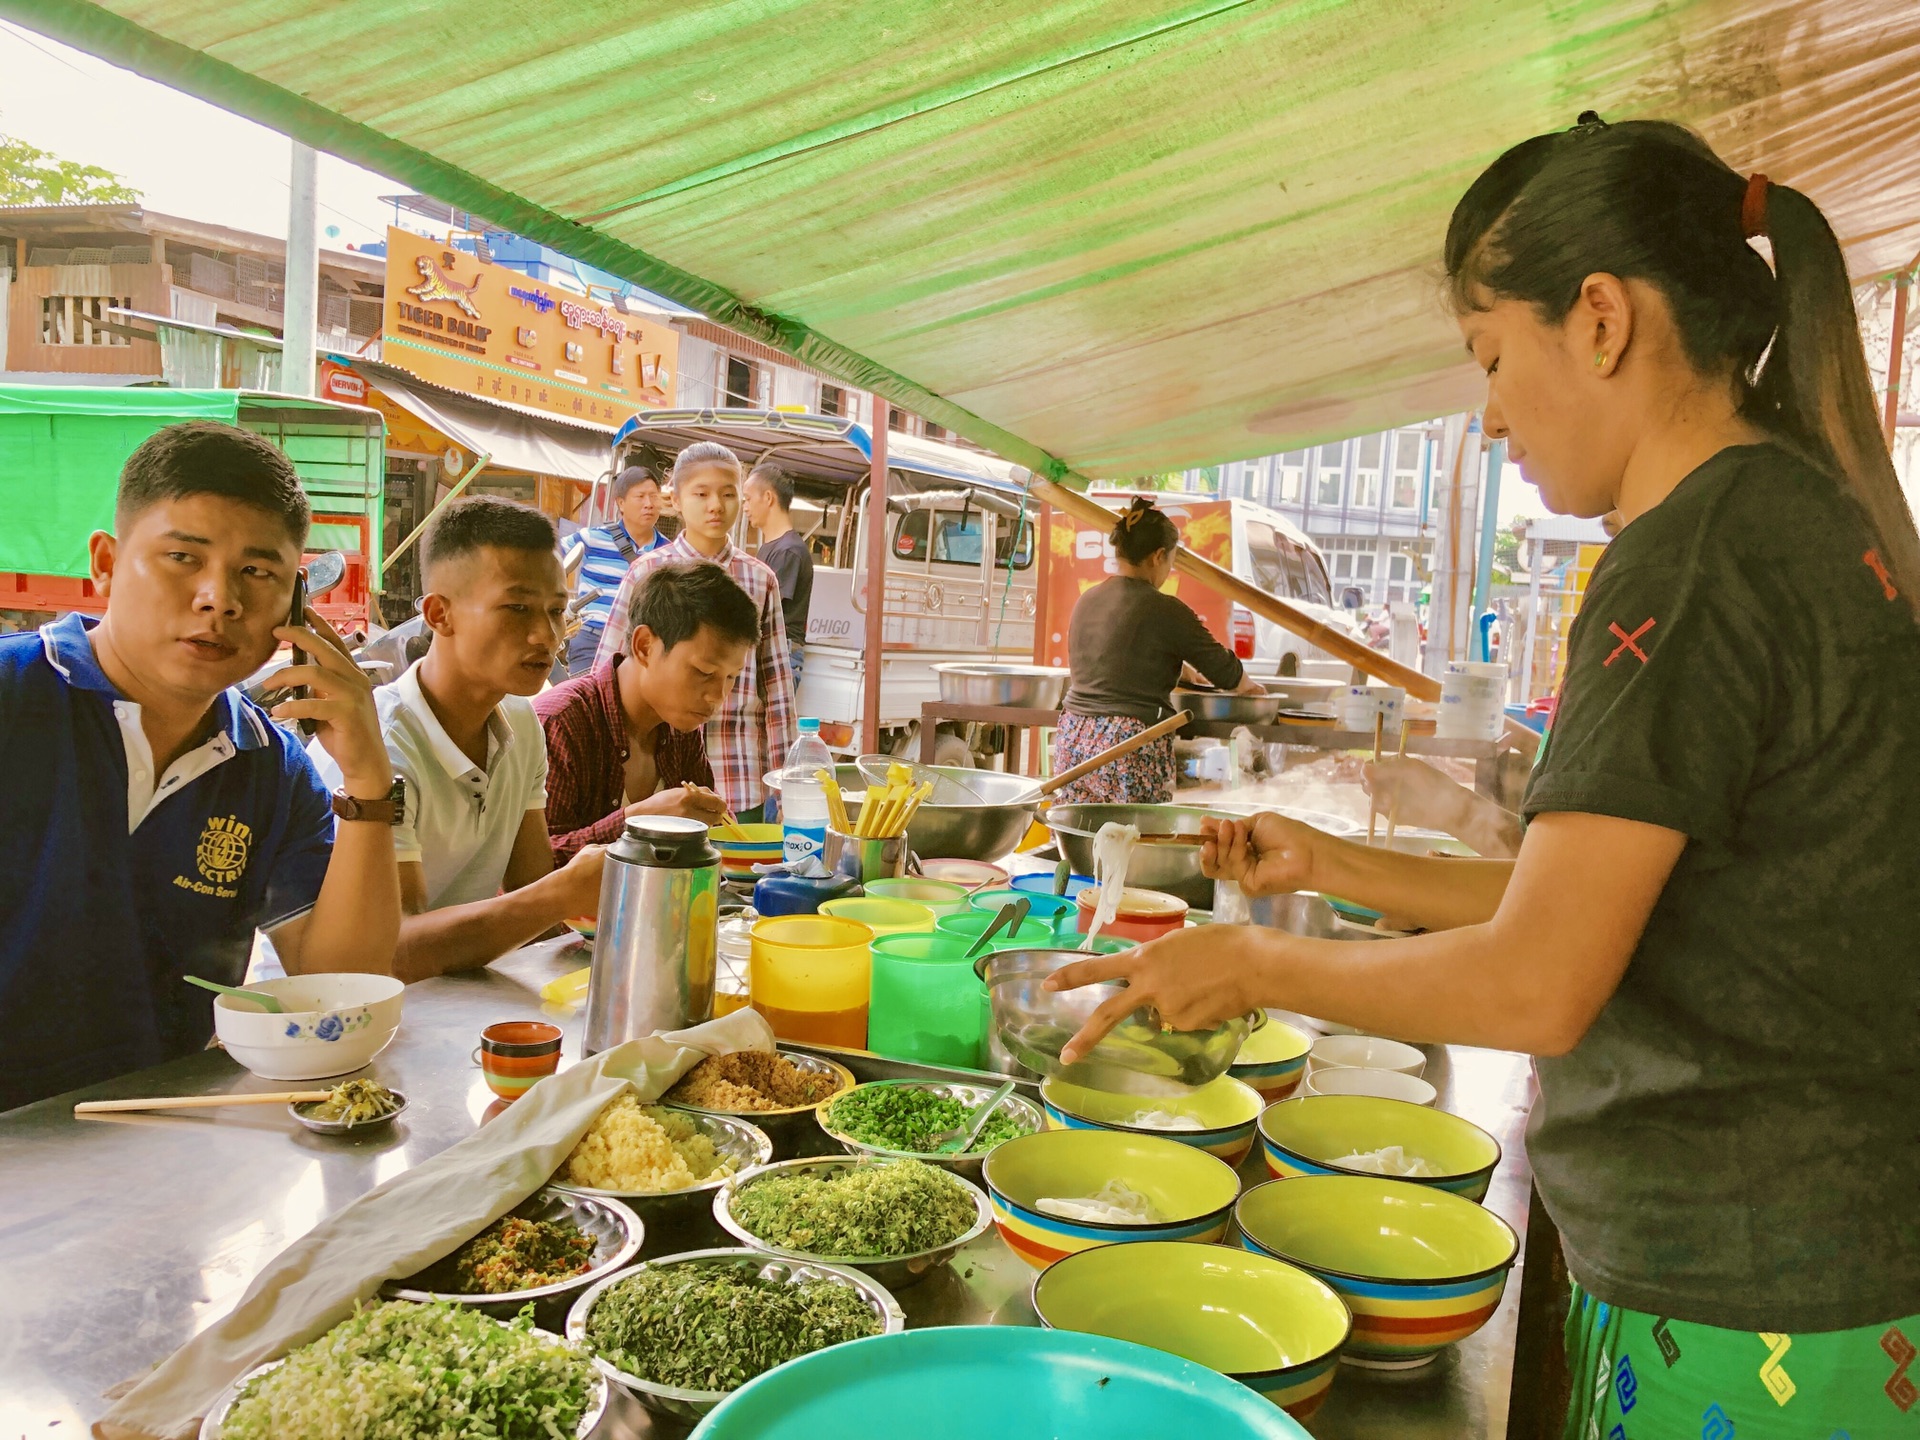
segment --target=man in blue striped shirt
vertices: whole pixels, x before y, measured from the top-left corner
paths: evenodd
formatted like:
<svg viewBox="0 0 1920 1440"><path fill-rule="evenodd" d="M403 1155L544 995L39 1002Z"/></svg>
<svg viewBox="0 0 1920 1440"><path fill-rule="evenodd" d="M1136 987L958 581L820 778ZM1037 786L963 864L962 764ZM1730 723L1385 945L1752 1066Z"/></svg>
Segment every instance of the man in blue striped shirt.
<svg viewBox="0 0 1920 1440"><path fill-rule="evenodd" d="M666 539L656 531L662 501L660 481L652 470L640 464L624 468L611 484L611 496L618 516L607 525L583 529L578 535L585 549L575 594L596 586L600 593L580 610L581 625L567 646L567 674L572 677L590 669L603 634L613 597L633 561L640 555L659 547Z"/></svg>

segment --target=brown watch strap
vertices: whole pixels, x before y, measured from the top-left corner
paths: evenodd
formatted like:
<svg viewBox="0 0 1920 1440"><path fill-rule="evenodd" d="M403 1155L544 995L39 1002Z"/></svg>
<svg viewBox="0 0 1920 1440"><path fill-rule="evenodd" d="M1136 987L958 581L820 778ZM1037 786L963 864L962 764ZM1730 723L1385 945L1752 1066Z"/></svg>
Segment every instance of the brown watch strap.
<svg viewBox="0 0 1920 1440"><path fill-rule="evenodd" d="M387 797L375 800L364 800L349 795L342 789L333 790L331 801L333 815L343 820L371 822L399 825L404 819L404 784L397 776Z"/></svg>

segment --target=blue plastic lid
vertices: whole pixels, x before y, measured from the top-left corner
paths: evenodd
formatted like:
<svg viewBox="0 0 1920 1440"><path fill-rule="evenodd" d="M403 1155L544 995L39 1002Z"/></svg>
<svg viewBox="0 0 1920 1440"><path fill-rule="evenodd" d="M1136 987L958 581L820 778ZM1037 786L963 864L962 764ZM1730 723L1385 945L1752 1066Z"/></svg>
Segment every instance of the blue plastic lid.
<svg viewBox="0 0 1920 1440"><path fill-rule="evenodd" d="M801 733L817 733L820 728L821 722L818 718L806 717L798 720L798 728Z"/></svg>

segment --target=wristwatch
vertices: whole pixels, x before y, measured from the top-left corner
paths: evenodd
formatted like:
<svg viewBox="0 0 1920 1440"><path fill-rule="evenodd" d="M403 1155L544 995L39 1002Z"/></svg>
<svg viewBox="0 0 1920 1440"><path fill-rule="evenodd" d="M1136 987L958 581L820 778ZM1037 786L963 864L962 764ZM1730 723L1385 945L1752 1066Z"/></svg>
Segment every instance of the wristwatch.
<svg viewBox="0 0 1920 1440"><path fill-rule="evenodd" d="M375 800L365 800L349 795L343 788L333 790L331 800L332 813L341 820L381 822L394 826L402 824L404 816L404 782L396 776L387 797Z"/></svg>

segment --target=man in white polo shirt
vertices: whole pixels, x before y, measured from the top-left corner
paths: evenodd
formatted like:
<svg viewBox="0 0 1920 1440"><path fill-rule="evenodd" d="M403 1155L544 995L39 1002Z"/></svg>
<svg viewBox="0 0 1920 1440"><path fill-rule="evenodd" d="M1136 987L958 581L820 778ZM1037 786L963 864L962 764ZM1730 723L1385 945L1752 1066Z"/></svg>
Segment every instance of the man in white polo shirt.
<svg viewBox="0 0 1920 1440"><path fill-rule="evenodd" d="M543 730L527 698L540 690L559 646L567 598L552 523L536 509L484 495L456 500L440 515L424 541L422 615L433 636L428 654L396 681L375 691L386 747L405 790L404 822L393 833L404 911L394 973L409 981L485 964L576 915L591 915L597 907L603 851L591 846L555 871L545 818L547 770ZM331 761L315 752L323 777Z"/></svg>

